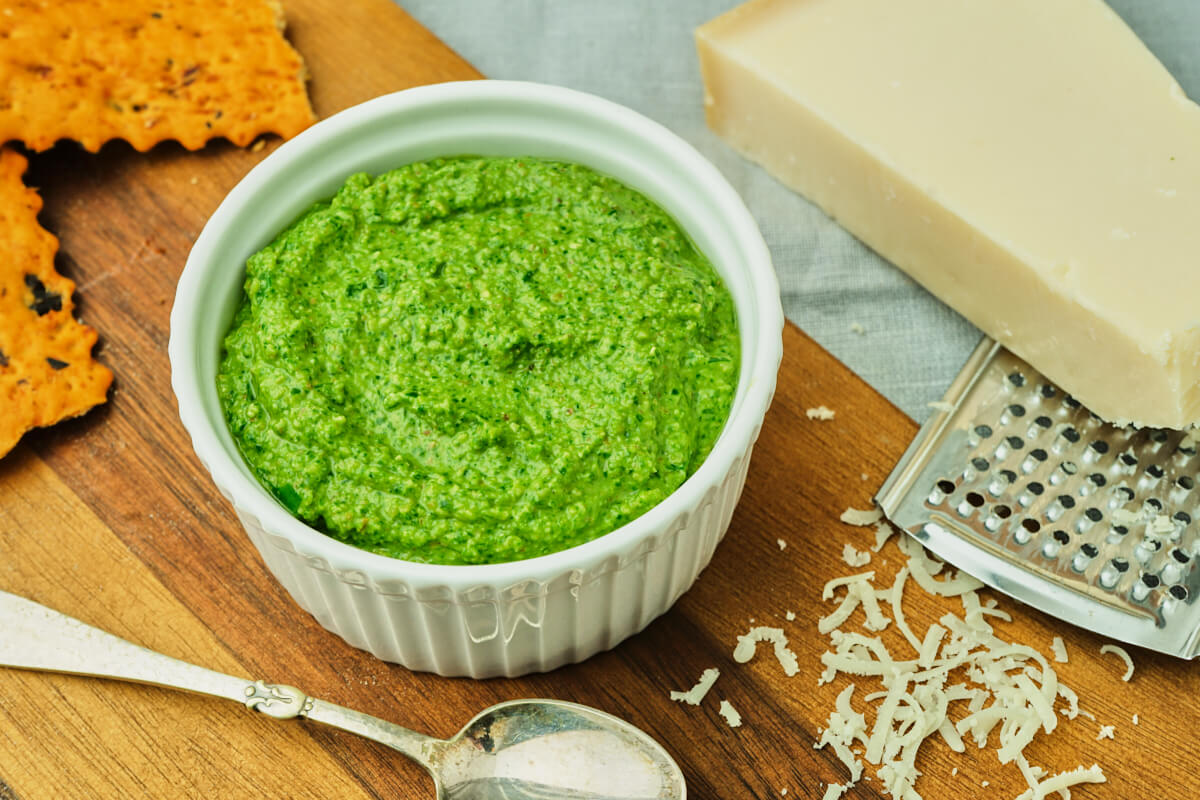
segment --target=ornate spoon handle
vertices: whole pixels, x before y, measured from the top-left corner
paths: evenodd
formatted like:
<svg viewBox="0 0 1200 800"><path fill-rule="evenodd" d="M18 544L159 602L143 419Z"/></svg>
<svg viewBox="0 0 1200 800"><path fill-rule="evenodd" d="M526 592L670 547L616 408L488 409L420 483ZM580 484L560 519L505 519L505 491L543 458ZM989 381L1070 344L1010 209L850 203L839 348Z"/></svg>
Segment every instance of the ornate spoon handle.
<svg viewBox="0 0 1200 800"><path fill-rule="evenodd" d="M233 700L276 719L307 718L378 741L427 766L434 749L442 742L377 718L311 697L294 687L239 678L200 667L139 646L17 595L0 591L0 666L67 673L144 683Z"/></svg>

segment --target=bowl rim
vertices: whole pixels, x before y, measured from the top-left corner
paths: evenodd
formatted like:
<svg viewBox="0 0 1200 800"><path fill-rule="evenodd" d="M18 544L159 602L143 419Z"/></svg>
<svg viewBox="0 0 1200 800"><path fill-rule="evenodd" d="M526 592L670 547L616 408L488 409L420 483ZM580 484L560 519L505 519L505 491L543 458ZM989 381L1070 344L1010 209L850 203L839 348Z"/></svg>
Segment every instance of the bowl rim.
<svg viewBox="0 0 1200 800"><path fill-rule="evenodd" d="M781 357L783 317L778 282L767 246L744 201L714 166L689 143L659 123L613 101L565 87L521 81L473 80L420 86L377 97L331 115L280 146L247 173L223 199L194 242L179 280L171 314L168 350L172 384L181 419L214 483L231 501L236 512L254 515L269 535L287 538L299 554L322 559L336 572L353 571L367 573L373 581L401 580L417 585L465 588L486 584L507 586L533 580L547 580L571 571L597 566L615 556L626 556L652 534L663 532L680 514L696 509L709 491L719 486L739 458L748 454L772 398ZM437 105L473 99L555 105L586 116L599 117L669 153L701 183L725 219L742 254L757 313L755 347L749 362L742 353L742 368L750 372L743 401L730 414L714 446L695 473L656 506L617 529L580 545L529 559L482 565L445 565L406 561L354 547L319 531L290 514L258 481L246 477L220 442L200 399L202 391L196 366L195 303L202 281L213 272L216 245L261 189L296 162L367 121Z"/></svg>

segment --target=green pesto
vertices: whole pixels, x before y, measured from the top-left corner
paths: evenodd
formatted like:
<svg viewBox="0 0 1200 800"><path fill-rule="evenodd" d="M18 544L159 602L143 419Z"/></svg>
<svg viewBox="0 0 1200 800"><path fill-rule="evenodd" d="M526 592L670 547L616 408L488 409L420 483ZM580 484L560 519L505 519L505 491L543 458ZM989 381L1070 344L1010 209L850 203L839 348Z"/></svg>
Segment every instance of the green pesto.
<svg viewBox="0 0 1200 800"><path fill-rule="evenodd" d="M392 557L441 564L495 563L535 557L587 542L636 518L670 495L706 458L727 417L739 373L739 343L732 299L708 262L665 211L634 190L582 166L527 158L462 157L411 164L379 176L353 175L332 200L319 203L247 262L244 298L226 340L216 384L231 433L255 475L296 516L345 543Z"/></svg>

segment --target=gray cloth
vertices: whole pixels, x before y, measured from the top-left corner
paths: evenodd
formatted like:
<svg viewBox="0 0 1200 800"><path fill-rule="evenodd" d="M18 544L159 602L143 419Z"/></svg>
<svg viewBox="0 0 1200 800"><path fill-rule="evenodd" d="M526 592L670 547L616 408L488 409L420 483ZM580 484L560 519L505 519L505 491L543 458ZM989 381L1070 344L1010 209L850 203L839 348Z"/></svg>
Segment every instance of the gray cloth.
<svg viewBox="0 0 1200 800"><path fill-rule="evenodd" d="M627 105L671 128L712 160L744 198L769 244L780 280L786 316L910 416L921 421L930 413L925 404L940 397L981 335L971 325L837 225L814 206L777 183L761 169L741 159L705 127L702 109L702 88L692 36L694 28L739 3L726 0L398 0L405 9L489 77L552 83L590 92ZM1191 98L1200 98L1200 3L1195 0L1114 0L1110 3L1177 78Z"/></svg>

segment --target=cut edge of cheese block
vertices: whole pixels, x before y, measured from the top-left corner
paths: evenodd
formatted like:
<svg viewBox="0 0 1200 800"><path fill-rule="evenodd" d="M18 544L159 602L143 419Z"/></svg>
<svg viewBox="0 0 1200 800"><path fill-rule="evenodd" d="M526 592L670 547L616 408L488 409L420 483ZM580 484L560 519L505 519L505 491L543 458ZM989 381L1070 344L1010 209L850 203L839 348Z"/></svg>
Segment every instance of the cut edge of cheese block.
<svg viewBox="0 0 1200 800"><path fill-rule="evenodd" d="M1181 429L1200 424L1200 303L1194 323L1163 329L1157 337L1132 329L1125 314L1087 307L1087 298L1067 297L1049 281L1067 278L1066 271L1046 277L1022 257L1020 243L996 241L967 219L964 211L939 202L937 189L925 190L911 177L798 98L781 77L758 71L746 53L729 44L743 25L762 24L753 17L785 4L779 0L753 0L698 28L695 36L705 88L705 110L709 127L742 155L759 164L788 187L801 193L864 243L922 283L930 292L1047 376L1100 417L1112 423ZM1163 91L1200 113L1175 82L1113 11L1096 0L1094 4L1163 70Z"/></svg>

